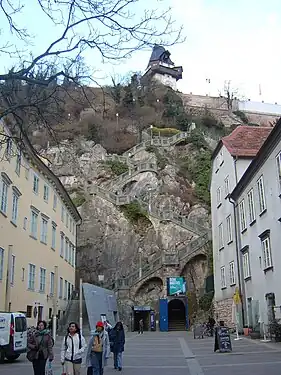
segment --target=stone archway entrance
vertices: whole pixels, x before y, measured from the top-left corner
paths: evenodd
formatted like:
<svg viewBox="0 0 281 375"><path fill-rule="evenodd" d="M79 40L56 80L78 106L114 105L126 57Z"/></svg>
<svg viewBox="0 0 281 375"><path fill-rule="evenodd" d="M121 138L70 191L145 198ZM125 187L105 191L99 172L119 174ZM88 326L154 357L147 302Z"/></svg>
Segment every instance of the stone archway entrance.
<svg viewBox="0 0 281 375"><path fill-rule="evenodd" d="M169 301L168 306L168 327L169 331L181 331L186 330L186 308L184 303L183 300L179 299L173 299Z"/></svg>

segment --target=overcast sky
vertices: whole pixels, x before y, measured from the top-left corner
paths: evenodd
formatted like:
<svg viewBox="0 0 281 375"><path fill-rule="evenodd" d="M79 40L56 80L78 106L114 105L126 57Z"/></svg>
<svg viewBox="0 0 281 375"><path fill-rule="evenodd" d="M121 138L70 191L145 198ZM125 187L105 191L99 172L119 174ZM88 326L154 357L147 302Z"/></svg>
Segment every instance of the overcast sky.
<svg viewBox="0 0 281 375"><path fill-rule="evenodd" d="M232 80L232 86L238 89L241 96L254 100L281 103L280 93L281 81L280 75L281 59L280 41L281 37L281 0L142 0L148 7L171 6L174 19L178 25L184 24L185 43L169 47L172 59L177 65L183 65L183 78L178 85L179 90L187 93L208 94L217 95L222 90L225 80ZM98 70L97 74L99 78L115 74L123 75L130 71L143 71L146 67L151 51L136 52L132 58L121 64L112 66L108 64L104 65L98 60L96 54L89 51L86 55L87 63ZM45 45L55 36L55 30L42 25L39 12L35 13L33 5L35 0L28 0L29 8L26 8L25 19L27 26L32 29L34 36L34 44L32 48L34 53L40 52ZM0 55L0 68L7 67L13 62L6 56ZM206 79L210 79L211 83L206 85ZM259 95L259 85L261 89L262 96ZM3 24L0 16L0 24Z"/></svg>

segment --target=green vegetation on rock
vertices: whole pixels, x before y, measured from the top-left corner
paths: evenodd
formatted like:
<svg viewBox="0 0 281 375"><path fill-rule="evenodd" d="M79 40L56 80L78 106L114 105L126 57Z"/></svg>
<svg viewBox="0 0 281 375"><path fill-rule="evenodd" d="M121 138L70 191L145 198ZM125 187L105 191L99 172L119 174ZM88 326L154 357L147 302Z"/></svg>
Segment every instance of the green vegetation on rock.
<svg viewBox="0 0 281 375"><path fill-rule="evenodd" d="M156 136L165 137L170 137L179 133L180 133L180 130L175 128L163 128L153 127L152 130L152 134Z"/></svg>
<svg viewBox="0 0 281 375"><path fill-rule="evenodd" d="M204 311L209 311L211 310L213 306L212 305L213 298L214 296L214 292L210 292L205 294L199 299L199 308Z"/></svg>
<svg viewBox="0 0 281 375"><path fill-rule="evenodd" d="M76 196L72 198L72 200L74 204L76 207L80 207L86 200L85 196L81 193L76 193Z"/></svg>
<svg viewBox="0 0 281 375"><path fill-rule="evenodd" d="M109 161L106 161L106 164L110 166L111 170L114 174L118 176L128 171L129 169L127 165L119 161L113 160Z"/></svg>
<svg viewBox="0 0 281 375"><path fill-rule="evenodd" d="M210 200L209 185L211 169L211 151L208 149L203 149L193 158L189 156L180 159L180 168L179 173L184 177L195 182L196 186L195 187L195 193L198 198L203 201L210 206Z"/></svg>
<svg viewBox="0 0 281 375"><path fill-rule="evenodd" d="M145 220L148 221L147 214L147 213L140 205L137 201L135 201L120 207L120 208L124 215L132 224L137 224L141 219L141 221Z"/></svg>
<svg viewBox="0 0 281 375"><path fill-rule="evenodd" d="M246 115L243 111L237 110L238 111L234 111L233 113L242 120L244 124L248 124L249 120Z"/></svg>

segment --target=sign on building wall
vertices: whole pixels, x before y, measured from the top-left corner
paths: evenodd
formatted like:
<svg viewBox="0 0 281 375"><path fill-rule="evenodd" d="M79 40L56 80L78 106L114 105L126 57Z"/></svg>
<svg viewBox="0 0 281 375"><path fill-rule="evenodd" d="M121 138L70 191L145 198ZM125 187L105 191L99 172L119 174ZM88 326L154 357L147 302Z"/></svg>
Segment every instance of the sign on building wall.
<svg viewBox="0 0 281 375"><path fill-rule="evenodd" d="M184 277L169 277L171 278L167 278L167 294L170 296L186 295L186 282Z"/></svg>

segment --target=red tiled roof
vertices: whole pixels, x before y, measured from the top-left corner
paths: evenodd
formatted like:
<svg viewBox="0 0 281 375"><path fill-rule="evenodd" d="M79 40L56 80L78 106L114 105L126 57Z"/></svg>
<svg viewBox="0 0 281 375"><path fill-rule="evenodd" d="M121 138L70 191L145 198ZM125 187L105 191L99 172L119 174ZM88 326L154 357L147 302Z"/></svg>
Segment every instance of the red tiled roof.
<svg viewBox="0 0 281 375"><path fill-rule="evenodd" d="M231 134L222 138L222 142L232 156L245 157L255 157L257 153L270 133L272 129L271 127L245 126L243 125L237 127Z"/></svg>

